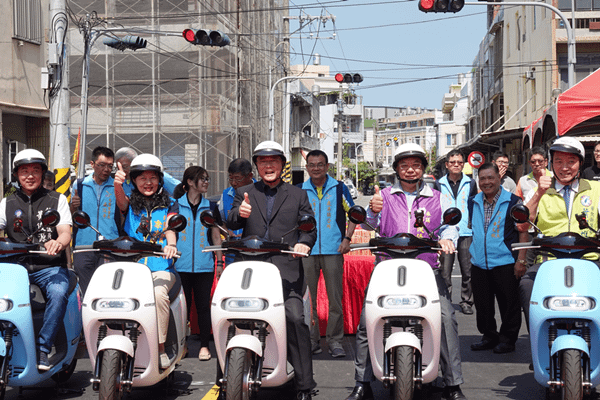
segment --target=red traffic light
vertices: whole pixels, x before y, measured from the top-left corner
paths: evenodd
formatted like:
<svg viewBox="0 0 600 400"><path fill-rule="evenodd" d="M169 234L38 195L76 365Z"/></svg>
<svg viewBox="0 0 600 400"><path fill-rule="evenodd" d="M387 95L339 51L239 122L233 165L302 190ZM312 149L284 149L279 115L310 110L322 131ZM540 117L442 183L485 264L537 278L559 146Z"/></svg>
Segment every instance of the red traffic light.
<svg viewBox="0 0 600 400"><path fill-rule="evenodd" d="M434 8L435 0L420 0L419 3L419 9L424 12L429 12L434 11L433 8Z"/></svg>
<svg viewBox="0 0 600 400"><path fill-rule="evenodd" d="M338 72L335 76L335 80L340 83L359 83L363 81L363 78L361 74L357 73L351 74L353 73L347 73L343 74Z"/></svg>
<svg viewBox="0 0 600 400"><path fill-rule="evenodd" d="M185 40L193 44L196 44L196 31L192 29L185 29L182 34Z"/></svg>

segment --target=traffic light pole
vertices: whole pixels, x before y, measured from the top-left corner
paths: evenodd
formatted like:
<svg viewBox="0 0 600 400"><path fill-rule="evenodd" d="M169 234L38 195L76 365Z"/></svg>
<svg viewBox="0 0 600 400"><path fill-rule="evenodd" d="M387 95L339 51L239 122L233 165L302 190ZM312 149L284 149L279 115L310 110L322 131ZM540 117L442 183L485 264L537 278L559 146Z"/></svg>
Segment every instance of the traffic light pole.
<svg viewBox="0 0 600 400"><path fill-rule="evenodd" d="M553 6L542 2L483 2L477 1L479 2L466 2L465 5L482 5L497 6L501 5L506 6L536 6L548 8L561 18L567 31L568 55L568 87L570 88L575 84L574 77L574 66L576 62L575 45L575 38L572 27L566 17L560 10Z"/></svg>
<svg viewBox="0 0 600 400"><path fill-rule="evenodd" d="M276 85L279 83L286 80L290 80L301 79L297 76L287 76L282 78L281 78L275 82L271 88L269 94L269 140L275 141L274 136L274 93ZM288 150L286 148L286 153Z"/></svg>

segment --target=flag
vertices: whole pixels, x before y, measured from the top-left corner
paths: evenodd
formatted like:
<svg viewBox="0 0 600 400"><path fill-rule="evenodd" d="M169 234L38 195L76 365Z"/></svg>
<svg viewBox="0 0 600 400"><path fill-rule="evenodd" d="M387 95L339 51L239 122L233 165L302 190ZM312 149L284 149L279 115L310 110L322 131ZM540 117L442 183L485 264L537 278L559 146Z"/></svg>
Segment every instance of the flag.
<svg viewBox="0 0 600 400"><path fill-rule="evenodd" d="M79 127L78 137L77 138L76 144L73 155L72 164L73 165L77 167L78 162L79 158L80 147L81 137L81 131Z"/></svg>

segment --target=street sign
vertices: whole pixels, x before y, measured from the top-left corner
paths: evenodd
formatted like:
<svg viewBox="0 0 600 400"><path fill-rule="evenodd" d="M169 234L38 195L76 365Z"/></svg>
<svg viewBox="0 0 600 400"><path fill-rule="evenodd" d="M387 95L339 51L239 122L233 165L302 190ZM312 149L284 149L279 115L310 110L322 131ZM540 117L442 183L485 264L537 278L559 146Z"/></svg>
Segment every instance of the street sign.
<svg viewBox="0 0 600 400"><path fill-rule="evenodd" d="M485 162L485 158L483 154L478 151L474 151L469 154L468 158L468 162L472 167L477 169Z"/></svg>

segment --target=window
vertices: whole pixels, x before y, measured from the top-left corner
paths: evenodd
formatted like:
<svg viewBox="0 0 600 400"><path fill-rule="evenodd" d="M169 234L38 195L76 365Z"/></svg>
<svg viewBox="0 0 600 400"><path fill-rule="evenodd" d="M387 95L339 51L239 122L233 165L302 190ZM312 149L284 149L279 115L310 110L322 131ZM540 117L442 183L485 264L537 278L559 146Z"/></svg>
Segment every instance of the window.
<svg viewBox="0 0 600 400"><path fill-rule="evenodd" d="M43 38L41 20L41 7L40 0L13 0L14 10L13 19L14 17L14 31L13 38L37 44L41 44Z"/></svg>
<svg viewBox="0 0 600 400"><path fill-rule="evenodd" d="M446 145L449 146L455 146L457 143L457 135L455 134L447 134L447 141Z"/></svg>

